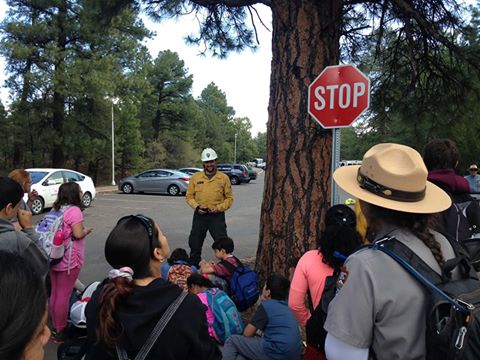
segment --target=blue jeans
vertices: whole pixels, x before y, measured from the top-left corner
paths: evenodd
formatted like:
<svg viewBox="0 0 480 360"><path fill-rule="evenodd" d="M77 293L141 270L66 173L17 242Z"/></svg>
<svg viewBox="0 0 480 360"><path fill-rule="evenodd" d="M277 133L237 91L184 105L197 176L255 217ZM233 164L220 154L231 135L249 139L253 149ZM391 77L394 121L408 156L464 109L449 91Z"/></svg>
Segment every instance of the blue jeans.
<svg viewBox="0 0 480 360"><path fill-rule="evenodd" d="M262 337L246 337L242 335L231 335L226 341L222 350L223 360L270 360L270 357L265 354L263 350L262 341Z"/></svg>

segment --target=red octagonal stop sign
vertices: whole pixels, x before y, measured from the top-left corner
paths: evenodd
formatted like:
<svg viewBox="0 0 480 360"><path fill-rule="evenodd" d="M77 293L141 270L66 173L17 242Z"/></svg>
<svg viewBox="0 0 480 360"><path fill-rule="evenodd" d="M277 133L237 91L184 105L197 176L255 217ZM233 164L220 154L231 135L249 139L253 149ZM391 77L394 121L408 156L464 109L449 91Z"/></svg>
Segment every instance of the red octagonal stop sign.
<svg viewBox="0 0 480 360"><path fill-rule="evenodd" d="M353 65L327 66L318 77L310 84L308 94L308 111L311 116L325 128L349 127L369 106L369 99L370 81L366 76Z"/></svg>

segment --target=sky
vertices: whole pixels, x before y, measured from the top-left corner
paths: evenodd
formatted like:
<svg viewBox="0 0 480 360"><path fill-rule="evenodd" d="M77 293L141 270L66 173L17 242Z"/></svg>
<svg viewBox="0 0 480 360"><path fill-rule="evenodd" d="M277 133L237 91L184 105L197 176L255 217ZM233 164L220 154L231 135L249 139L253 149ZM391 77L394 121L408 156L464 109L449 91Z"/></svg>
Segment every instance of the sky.
<svg viewBox="0 0 480 360"><path fill-rule="evenodd" d="M147 28L156 33L154 37L144 42L154 59L160 51L167 50L175 51L184 62L189 74L193 74L193 85L192 92L194 97L198 97L202 91L209 83L214 82L226 95L228 105L234 108L236 117L248 117L252 124L252 136L256 136L257 132L265 132L268 118L268 106L271 57L271 32L257 23L258 36L260 44L255 52L247 49L240 53L231 53L227 58L222 60L213 58L209 55L203 56L199 55L201 49L195 46L185 44L184 37L192 33L196 33L197 27L195 20L192 16L184 16L177 20L166 20L159 24L152 22L143 16L143 20ZM255 5L264 22L271 30L271 13L269 8L263 5ZM0 20L4 17L7 10L6 1L0 0ZM8 90L2 87L0 94L4 104L8 104ZM4 71L0 71L0 83L3 87L5 79ZM5 68L4 60L0 57L0 70Z"/></svg>

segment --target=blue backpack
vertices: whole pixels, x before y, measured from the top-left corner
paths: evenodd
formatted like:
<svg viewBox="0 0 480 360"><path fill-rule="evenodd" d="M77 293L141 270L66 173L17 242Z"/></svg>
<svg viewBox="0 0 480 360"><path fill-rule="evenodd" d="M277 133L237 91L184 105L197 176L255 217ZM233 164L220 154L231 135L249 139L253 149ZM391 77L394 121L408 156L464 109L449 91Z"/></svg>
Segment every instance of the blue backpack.
<svg viewBox="0 0 480 360"><path fill-rule="evenodd" d="M229 294L237 307L239 311L245 311L256 303L259 297L259 290L258 277L255 271L251 270L248 266L243 265L237 258L235 258L239 266L235 266L224 259L220 262L231 270L233 274L229 284Z"/></svg>
<svg viewBox="0 0 480 360"><path fill-rule="evenodd" d="M225 292L216 288L212 288L205 291L208 304L214 316L213 328L217 336L219 341L223 344L228 337L235 334L242 334L244 327L241 316L234 303Z"/></svg>

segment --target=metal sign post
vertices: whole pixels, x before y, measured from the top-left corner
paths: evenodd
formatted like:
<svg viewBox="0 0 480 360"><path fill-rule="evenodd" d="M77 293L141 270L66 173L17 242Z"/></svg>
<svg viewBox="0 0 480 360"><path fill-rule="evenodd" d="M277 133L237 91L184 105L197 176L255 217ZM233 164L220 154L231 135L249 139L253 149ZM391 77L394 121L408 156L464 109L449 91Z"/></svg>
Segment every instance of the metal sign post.
<svg viewBox="0 0 480 360"><path fill-rule="evenodd" d="M340 128L334 128L332 136L332 150L331 173L331 206L335 205L339 203L339 195L338 188L336 184L333 179L333 174L335 169L339 167L340 157Z"/></svg>

